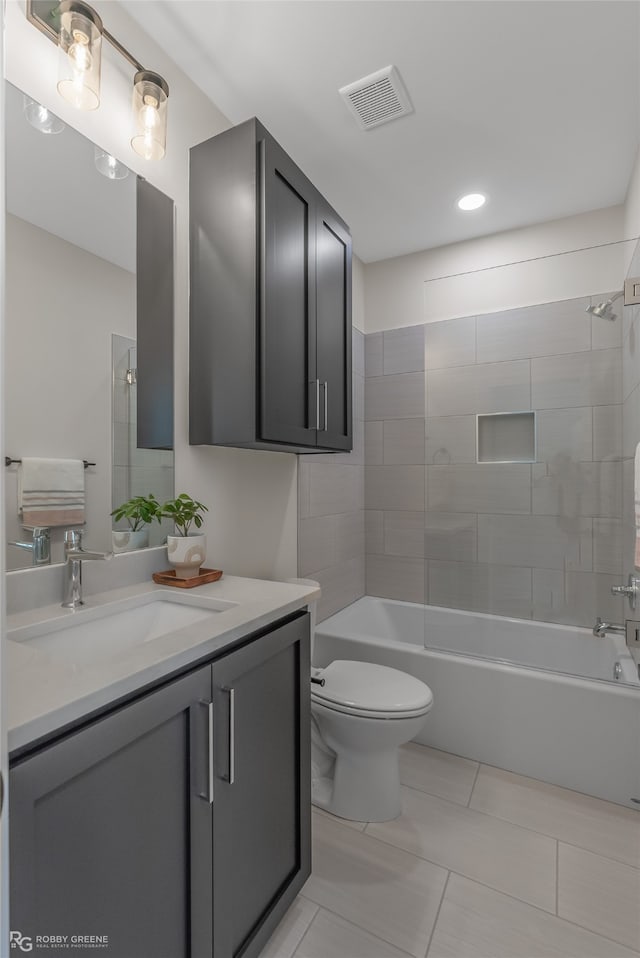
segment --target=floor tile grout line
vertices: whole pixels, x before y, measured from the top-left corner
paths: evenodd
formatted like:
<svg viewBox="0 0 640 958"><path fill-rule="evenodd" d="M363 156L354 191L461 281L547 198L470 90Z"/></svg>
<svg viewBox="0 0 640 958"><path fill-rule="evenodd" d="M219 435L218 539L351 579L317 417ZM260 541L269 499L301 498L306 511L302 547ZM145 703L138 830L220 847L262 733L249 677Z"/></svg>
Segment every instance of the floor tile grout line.
<svg viewBox="0 0 640 958"><path fill-rule="evenodd" d="M434 921L429 938L426 950L424 954L426 958L428 958L429 952L442 907L445 897L451 875L450 869L447 874L439 904L436 913Z"/></svg>
<svg viewBox="0 0 640 958"><path fill-rule="evenodd" d="M351 926L388 945L409 958L417 958L410 952L408 952L393 942L374 933L369 929L348 918L329 907L323 904L321 905L311 899L308 899L317 905L317 911L312 921L309 925L300 941L296 947L296 953L303 940L309 930L319 911L322 910L338 918ZM292 957L295 958L295 951Z"/></svg>
<svg viewBox="0 0 640 958"><path fill-rule="evenodd" d="M472 792L466 805L456 801L418 787L401 782L402 787L436 799L459 808L467 808L471 811L537 835L559 842L595 855L601 858L636 869L640 871L640 859L636 866L623 859L613 857L586 847L568 839L560 837L556 834L551 834L493 813L472 807L470 803L473 798L473 791L483 764L481 762L473 785Z"/></svg>
<svg viewBox="0 0 640 958"><path fill-rule="evenodd" d="M470 808L470 805L478 778L480 773L481 765L479 762L478 764L473 781L466 805L467 808Z"/></svg>

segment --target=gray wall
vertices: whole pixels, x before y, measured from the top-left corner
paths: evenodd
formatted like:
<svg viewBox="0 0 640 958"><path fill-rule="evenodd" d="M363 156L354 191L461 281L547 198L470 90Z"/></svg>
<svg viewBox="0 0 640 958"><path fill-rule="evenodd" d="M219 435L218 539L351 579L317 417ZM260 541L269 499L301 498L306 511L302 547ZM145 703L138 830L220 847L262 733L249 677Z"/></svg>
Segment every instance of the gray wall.
<svg viewBox="0 0 640 958"><path fill-rule="evenodd" d="M610 596L610 586L622 578L622 323L594 319L585 313L587 298L370 334L366 338L365 432L366 586L368 594L541 620L590 625L598 614L618 621L623 617L622 602ZM535 463L476 463L476 414L531 410L537 415L537 455ZM639 409L640 359L628 377Z"/></svg>
<svg viewBox="0 0 640 958"><path fill-rule="evenodd" d="M353 448L352 453L300 456L298 474L298 575L316 579L322 587L322 596L318 608L318 621L323 619L365 594L364 509L364 335L354 327L353 334Z"/></svg>

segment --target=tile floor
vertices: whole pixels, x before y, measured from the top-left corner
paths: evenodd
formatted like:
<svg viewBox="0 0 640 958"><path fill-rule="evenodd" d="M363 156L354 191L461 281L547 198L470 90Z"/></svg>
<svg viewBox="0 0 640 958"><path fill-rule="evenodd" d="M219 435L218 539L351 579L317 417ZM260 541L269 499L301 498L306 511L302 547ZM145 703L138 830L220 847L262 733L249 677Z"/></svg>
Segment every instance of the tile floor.
<svg viewBox="0 0 640 958"><path fill-rule="evenodd" d="M404 812L397 821L381 824L349 823L313 809L313 873L260 958L541 958L618 958L640 955L640 812L411 743L401 750Z"/></svg>

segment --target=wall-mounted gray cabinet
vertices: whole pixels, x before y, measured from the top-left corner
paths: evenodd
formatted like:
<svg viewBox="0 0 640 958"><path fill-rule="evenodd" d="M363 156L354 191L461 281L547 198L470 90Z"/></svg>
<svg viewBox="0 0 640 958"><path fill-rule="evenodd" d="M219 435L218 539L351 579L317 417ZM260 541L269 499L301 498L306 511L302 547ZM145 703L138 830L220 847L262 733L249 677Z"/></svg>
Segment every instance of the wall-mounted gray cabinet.
<svg viewBox="0 0 640 958"><path fill-rule="evenodd" d="M190 172L191 274L190 323L190 442L289 451L350 450L352 445L351 371L351 238L348 228L280 146L255 118L192 148Z"/></svg>
<svg viewBox="0 0 640 958"><path fill-rule="evenodd" d="M108 936L108 953L115 958L231 958L239 954L255 958L310 873L309 615L301 614L226 655L170 682L14 762L10 768L11 842L11 927L33 940L44 934ZM52 958L70 951L64 944L47 949ZM76 954L94 952L80 947Z"/></svg>

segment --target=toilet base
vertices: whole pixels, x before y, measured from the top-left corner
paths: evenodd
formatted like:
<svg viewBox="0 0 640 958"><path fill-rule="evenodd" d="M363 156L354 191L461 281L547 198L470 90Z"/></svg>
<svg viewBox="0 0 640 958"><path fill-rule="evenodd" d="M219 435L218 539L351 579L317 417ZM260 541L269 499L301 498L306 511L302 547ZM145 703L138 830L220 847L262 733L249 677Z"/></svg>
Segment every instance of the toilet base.
<svg viewBox="0 0 640 958"><path fill-rule="evenodd" d="M337 816L351 821L370 822L382 822L397 818L402 810L397 747L387 750L359 755L354 753L337 755L333 779L319 779L317 787L312 789L312 802Z"/></svg>

